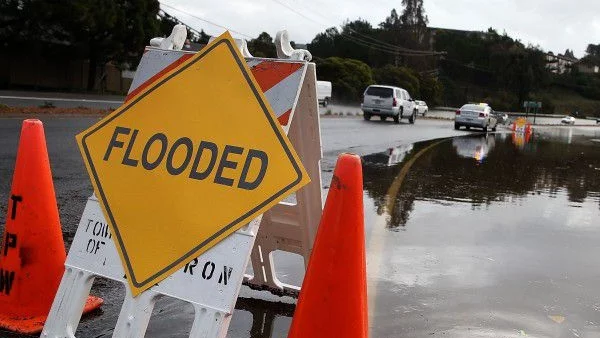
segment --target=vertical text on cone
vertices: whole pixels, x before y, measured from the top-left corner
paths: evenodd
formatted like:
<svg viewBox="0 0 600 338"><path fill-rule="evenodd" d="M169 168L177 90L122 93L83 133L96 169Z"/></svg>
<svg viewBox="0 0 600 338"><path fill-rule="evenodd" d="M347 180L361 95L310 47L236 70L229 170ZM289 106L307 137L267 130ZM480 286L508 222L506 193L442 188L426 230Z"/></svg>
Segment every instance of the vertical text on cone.
<svg viewBox="0 0 600 338"><path fill-rule="evenodd" d="M18 202L22 202L23 199L22 196L15 195L11 195L11 197L10 197L13 203L12 202L11 215L11 220L13 220L16 218L17 212L17 206Z"/></svg>
<svg viewBox="0 0 600 338"><path fill-rule="evenodd" d="M0 268L0 293L5 293L3 294L9 295L12 288L13 282L15 276L15 272ZM17 245L17 234L11 233L6 230L3 247L1 252L3 256L7 256L10 249L16 249Z"/></svg>
<svg viewBox="0 0 600 338"><path fill-rule="evenodd" d="M5 293L3 294L9 295L12 288L13 282L15 276L15 272L13 271L3 270L5 269L0 268L0 293Z"/></svg>
<svg viewBox="0 0 600 338"><path fill-rule="evenodd" d="M17 244L17 235L13 233L11 233L7 231L5 236L4 243L3 256L7 256L8 254L8 250L16 248Z"/></svg>

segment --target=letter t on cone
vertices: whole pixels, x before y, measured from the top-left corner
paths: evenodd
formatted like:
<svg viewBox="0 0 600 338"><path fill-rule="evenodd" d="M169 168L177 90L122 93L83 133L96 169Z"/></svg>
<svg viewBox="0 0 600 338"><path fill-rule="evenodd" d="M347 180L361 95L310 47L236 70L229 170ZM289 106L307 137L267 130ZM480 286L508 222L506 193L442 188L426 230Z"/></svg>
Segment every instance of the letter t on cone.
<svg viewBox="0 0 600 338"><path fill-rule="evenodd" d="M22 126L11 191L9 197L5 229L0 250L0 327L12 331L28 334L40 332L48 314L63 275L66 256L50 167L42 122L38 120L25 120ZM90 311L102 305L102 298L89 297L84 311Z"/></svg>
<svg viewBox="0 0 600 338"><path fill-rule="evenodd" d="M364 226L362 173L361 160L357 155L341 154L338 159L312 252L289 333L288 338L323 337L366 338L368 334L368 324L366 268Z"/></svg>

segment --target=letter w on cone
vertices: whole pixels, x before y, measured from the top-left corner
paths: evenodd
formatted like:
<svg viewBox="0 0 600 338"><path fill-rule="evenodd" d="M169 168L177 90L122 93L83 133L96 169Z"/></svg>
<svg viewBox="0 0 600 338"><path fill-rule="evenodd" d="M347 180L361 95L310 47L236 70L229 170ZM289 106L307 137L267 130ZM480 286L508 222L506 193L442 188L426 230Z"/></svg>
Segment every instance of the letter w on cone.
<svg viewBox="0 0 600 338"><path fill-rule="evenodd" d="M12 331L28 334L40 332L48 314L63 274L66 256L48 156L42 122L38 120L24 120L22 127L12 185L8 204L5 231L2 237L2 246L0 250L0 327ZM89 297L84 311L88 312L102 305L102 299L95 297Z"/></svg>
<svg viewBox="0 0 600 338"><path fill-rule="evenodd" d="M323 213L289 333L288 338L321 337L333 337L356 338L368 337L368 321L365 248L362 175L361 161L357 155L342 154L338 159Z"/></svg>

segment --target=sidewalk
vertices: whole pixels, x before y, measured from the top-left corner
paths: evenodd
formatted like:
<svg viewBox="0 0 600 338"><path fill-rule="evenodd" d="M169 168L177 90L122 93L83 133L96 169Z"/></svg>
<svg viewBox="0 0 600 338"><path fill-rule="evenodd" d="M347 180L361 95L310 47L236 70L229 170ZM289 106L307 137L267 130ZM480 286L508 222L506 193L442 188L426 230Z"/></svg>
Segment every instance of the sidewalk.
<svg viewBox="0 0 600 338"><path fill-rule="evenodd" d="M29 97L29 98L36 97L43 98L66 99L96 100L105 101L118 101L122 102L126 96L116 95L105 95L89 93L73 93L57 92L35 91L11 90L0 90L0 96L4 96Z"/></svg>
<svg viewBox="0 0 600 338"><path fill-rule="evenodd" d="M105 95L82 93L43 92L37 91L24 91L0 90L0 104L12 107L38 107L46 105L51 105L58 108L81 108L104 109L117 109L123 102L125 97L118 95Z"/></svg>

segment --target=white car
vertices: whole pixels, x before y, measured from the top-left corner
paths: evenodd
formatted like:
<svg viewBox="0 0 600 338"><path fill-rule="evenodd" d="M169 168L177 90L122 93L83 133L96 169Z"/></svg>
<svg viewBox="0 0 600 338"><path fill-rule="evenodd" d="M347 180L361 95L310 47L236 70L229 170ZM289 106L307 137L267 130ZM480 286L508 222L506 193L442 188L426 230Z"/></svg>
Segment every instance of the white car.
<svg viewBox="0 0 600 338"><path fill-rule="evenodd" d="M332 87L331 82L327 81L317 81L317 93L318 103L324 107L327 107L331 100L332 91Z"/></svg>
<svg viewBox="0 0 600 338"><path fill-rule="evenodd" d="M415 100L415 104L417 109L417 112L423 116L425 116L428 111L428 107L425 101Z"/></svg>
<svg viewBox="0 0 600 338"><path fill-rule="evenodd" d="M379 85L372 85L367 88L363 94L363 102L361 108L363 112L363 116L365 120L370 120L372 116L379 116L382 121L388 117L392 117L395 123L399 123L400 118L408 118L409 123L413 124L416 120L417 110L414 101L406 90L398 87Z"/></svg>
<svg viewBox="0 0 600 338"><path fill-rule="evenodd" d="M485 133L490 129L496 131L498 120L495 113L489 105L484 103L479 104L466 104L456 111L454 128L458 130L461 126L465 126L467 130L471 127L482 128Z"/></svg>
<svg viewBox="0 0 600 338"><path fill-rule="evenodd" d="M574 125L575 122L575 118L571 116L566 116L561 119L561 123L564 124L570 125Z"/></svg>

